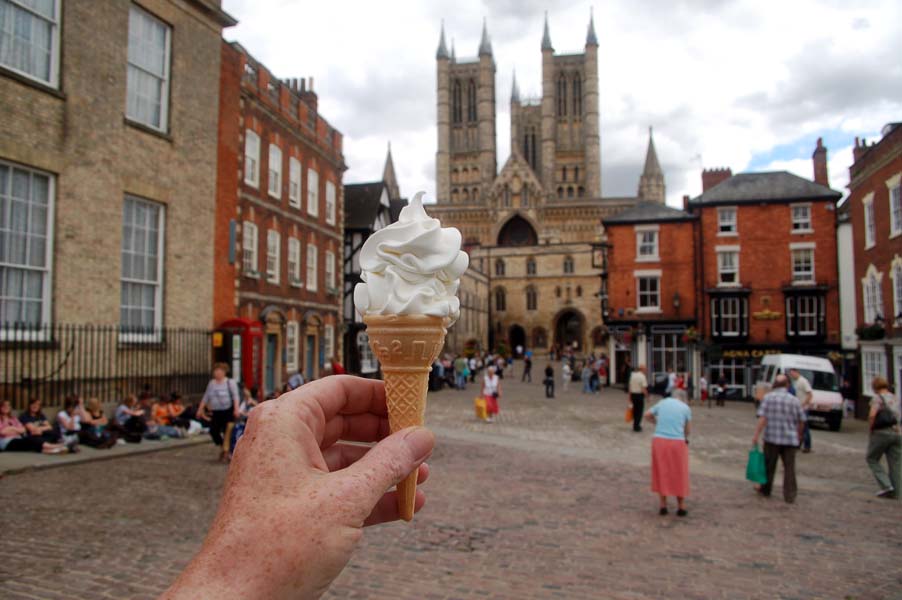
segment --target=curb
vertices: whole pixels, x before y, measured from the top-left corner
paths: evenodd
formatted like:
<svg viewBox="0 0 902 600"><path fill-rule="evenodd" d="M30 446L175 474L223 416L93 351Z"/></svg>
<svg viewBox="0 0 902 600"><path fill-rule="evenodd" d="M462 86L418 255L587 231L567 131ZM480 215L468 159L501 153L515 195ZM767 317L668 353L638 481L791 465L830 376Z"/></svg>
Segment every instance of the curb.
<svg viewBox="0 0 902 600"><path fill-rule="evenodd" d="M43 463L36 463L13 467L7 469L0 465L0 478L5 476L65 467L75 465L126 458L132 456L172 450L206 444L212 444L212 440L206 434L191 439L169 442L143 441L140 446L126 452L111 453L105 453L101 451L92 451L89 455L83 451L73 456L68 460Z"/></svg>

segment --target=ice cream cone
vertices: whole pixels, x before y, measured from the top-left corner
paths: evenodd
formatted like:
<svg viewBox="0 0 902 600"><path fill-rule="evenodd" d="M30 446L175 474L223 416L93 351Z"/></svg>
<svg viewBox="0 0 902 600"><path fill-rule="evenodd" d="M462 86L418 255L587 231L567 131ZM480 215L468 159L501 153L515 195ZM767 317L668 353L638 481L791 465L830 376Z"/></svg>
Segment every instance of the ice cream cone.
<svg viewBox="0 0 902 600"><path fill-rule="evenodd" d="M366 315L363 320L367 325L370 346L380 362L385 382L385 389L390 428L392 433L411 426L422 426L424 422L429 373L432 364L442 349L446 333L447 320L442 317L419 315ZM413 519L417 478L416 470L397 485L398 506L401 517L408 521Z"/></svg>

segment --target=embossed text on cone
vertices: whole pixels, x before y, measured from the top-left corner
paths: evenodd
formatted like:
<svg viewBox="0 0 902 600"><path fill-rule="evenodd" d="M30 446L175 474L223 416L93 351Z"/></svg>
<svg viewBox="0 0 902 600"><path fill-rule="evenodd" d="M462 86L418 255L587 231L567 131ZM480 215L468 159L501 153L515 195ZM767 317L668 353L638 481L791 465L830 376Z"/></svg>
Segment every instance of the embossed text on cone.
<svg viewBox="0 0 902 600"><path fill-rule="evenodd" d="M428 378L431 366L443 347L447 323L446 318L422 315L368 315L364 317L371 348L380 362L384 378L390 428L392 433L408 427L424 425ZM416 470L397 486L398 507L401 517L408 521L413 520L417 475Z"/></svg>

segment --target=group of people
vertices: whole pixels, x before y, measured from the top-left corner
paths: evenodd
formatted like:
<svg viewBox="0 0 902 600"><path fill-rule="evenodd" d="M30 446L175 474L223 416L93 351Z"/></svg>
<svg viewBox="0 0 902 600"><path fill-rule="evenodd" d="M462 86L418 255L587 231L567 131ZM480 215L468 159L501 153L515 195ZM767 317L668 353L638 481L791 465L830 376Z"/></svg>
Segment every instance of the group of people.
<svg viewBox="0 0 902 600"><path fill-rule="evenodd" d="M795 467L796 452L811 452L811 439L807 414L813 397L811 385L797 369L791 369L788 374L781 374L776 377L771 391L764 396L757 409L757 423L752 439L753 446L758 447L759 441L763 441L766 482L756 486L757 493L768 498L773 489L778 461L783 465L783 497L786 503L794 503L798 492ZM652 443L652 491L659 495L661 515L668 514L667 497L675 497L678 504L678 516L686 516L685 500L689 492L689 460L688 453L691 413L686 396L670 392L647 412L643 412L648 389L644 364L632 373L629 380L630 408L633 413L633 431L640 432L642 418L656 425ZM899 499L902 488L902 412L899 398L893 395L886 380L879 377L872 381L873 396L869 414L869 438L866 461L878 485L877 497Z"/></svg>
<svg viewBox="0 0 902 600"><path fill-rule="evenodd" d="M21 452L41 452L47 454L77 453L82 445L98 449L108 449L118 444L138 443L143 439L181 438L201 430L202 424L193 420L193 411L184 405L180 394L173 392L167 396L156 398L144 392L140 398L132 394L125 396L111 417L106 414L100 401L96 398L85 399L75 394L66 397L62 407L51 421L44 412L42 399L36 397L29 400L26 409L15 417L9 400L0 401L0 451Z"/></svg>

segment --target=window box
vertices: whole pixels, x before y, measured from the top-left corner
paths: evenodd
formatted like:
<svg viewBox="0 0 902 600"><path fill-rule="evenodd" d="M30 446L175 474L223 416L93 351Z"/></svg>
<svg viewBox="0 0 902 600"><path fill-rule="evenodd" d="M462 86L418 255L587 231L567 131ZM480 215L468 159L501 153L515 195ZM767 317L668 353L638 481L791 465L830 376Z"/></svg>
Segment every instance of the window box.
<svg viewBox="0 0 902 600"><path fill-rule="evenodd" d="M260 279L261 275L262 274L258 271L254 270L249 270L251 271L246 271L244 272L244 276L249 278L256 279Z"/></svg>
<svg viewBox="0 0 902 600"><path fill-rule="evenodd" d="M327 295L338 295L339 291L340 290L336 287L327 287L326 290Z"/></svg>
<svg viewBox="0 0 902 600"><path fill-rule="evenodd" d="M301 279L292 277L289 281L290 286L301 289L303 289L304 285L303 281Z"/></svg>
<svg viewBox="0 0 902 600"><path fill-rule="evenodd" d="M873 324L856 328L855 332L861 341L875 341L884 339L885 335L885 328L880 324Z"/></svg>

